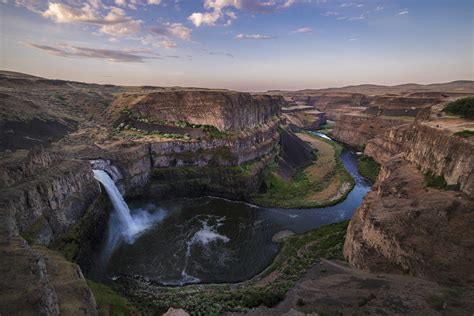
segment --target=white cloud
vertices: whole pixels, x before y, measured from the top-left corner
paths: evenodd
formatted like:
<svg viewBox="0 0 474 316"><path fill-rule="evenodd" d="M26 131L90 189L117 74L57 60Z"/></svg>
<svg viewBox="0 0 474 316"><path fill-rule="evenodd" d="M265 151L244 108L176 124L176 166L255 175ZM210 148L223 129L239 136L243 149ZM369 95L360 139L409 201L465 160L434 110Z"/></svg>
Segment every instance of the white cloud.
<svg viewBox="0 0 474 316"><path fill-rule="evenodd" d="M210 13L208 12L202 13L196 12L191 14L188 18L196 27L198 27L204 24L207 25L215 25L216 22L220 19L222 15L220 11L214 11Z"/></svg>
<svg viewBox="0 0 474 316"><path fill-rule="evenodd" d="M247 35L243 34L239 34L234 38L238 39L242 39L259 40L267 40L272 39L275 37L265 35L257 34L251 34Z"/></svg>
<svg viewBox="0 0 474 316"><path fill-rule="evenodd" d="M309 27L303 27L298 29L294 31L292 32L294 33L311 33L314 31Z"/></svg>
<svg viewBox="0 0 474 316"><path fill-rule="evenodd" d="M161 2L161 0L148 0L147 3L151 5L159 5Z"/></svg>
<svg viewBox="0 0 474 316"><path fill-rule="evenodd" d="M111 7L105 15L101 14L101 11L94 7L95 6L99 7L102 5L100 1L96 1L94 5L86 3L81 7L75 7L61 3L49 3L48 9L43 14L44 17L49 18L58 23L87 23L101 26L100 27L100 32L115 37L132 36L140 31L142 22L128 17L123 9L116 7Z"/></svg>
<svg viewBox="0 0 474 316"><path fill-rule="evenodd" d="M351 38L347 40L350 42L358 41L360 39L358 38Z"/></svg>
<svg viewBox="0 0 474 316"><path fill-rule="evenodd" d="M183 40L189 40L191 35L192 30L189 28L180 23L165 23L168 33L174 36Z"/></svg>
<svg viewBox="0 0 474 316"><path fill-rule="evenodd" d="M220 20L225 18L226 16L235 19L235 13L230 13L224 9L229 8L257 13L273 12L274 11L281 8L285 8L289 7L295 3L295 0L204 0L204 9L210 12L194 12L187 18L197 27L204 25L215 25ZM231 24L232 20L227 20L226 25Z"/></svg>
<svg viewBox="0 0 474 316"><path fill-rule="evenodd" d="M400 12L399 11L398 15L405 15L409 13L409 11L405 10Z"/></svg>

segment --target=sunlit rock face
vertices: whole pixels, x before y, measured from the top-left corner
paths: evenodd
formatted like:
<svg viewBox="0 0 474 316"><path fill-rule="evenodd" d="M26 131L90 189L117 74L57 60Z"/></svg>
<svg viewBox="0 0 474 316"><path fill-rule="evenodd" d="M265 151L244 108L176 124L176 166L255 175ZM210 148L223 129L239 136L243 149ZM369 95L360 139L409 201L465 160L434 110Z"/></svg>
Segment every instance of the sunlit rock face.
<svg viewBox="0 0 474 316"><path fill-rule="evenodd" d="M216 90L192 90L188 91L164 91L145 93L122 94L113 104L111 111L116 117L122 108L127 107L133 116L145 118L152 121L184 121L194 124L211 125L216 127L220 130L229 130L238 131L255 127L268 121L273 117L280 115L281 107L285 102L282 97L265 95L252 95L240 92Z"/></svg>
<svg viewBox="0 0 474 316"><path fill-rule="evenodd" d="M438 123L434 122L422 122L415 124L410 124L388 130L367 143L365 153L375 159L380 163L386 163L393 155L401 154L407 160L424 172L430 171L438 175L442 175L449 185L459 184L461 190L470 196L474 196L474 146L473 142L467 139L453 135L452 130L437 127Z"/></svg>
<svg viewBox="0 0 474 316"><path fill-rule="evenodd" d="M425 187L424 180L419 171L399 156L387 162L383 168L372 190L354 215L348 229L343 253L350 263L358 267L372 271L380 271L406 273L444 282L474 282L473 254L470 250L474 245L472 230L474 223L474 203L464 195L454 191L442 191Z"/></svg>

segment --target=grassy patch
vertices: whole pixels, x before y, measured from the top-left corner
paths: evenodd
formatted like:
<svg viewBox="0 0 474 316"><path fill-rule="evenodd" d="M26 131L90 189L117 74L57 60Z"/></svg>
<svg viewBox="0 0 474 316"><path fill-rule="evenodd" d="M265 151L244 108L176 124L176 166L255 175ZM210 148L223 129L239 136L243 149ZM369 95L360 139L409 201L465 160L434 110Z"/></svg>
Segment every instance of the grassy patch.
<svg viewBox="0 0 474 316"><path fill-rule="evenodd" d="M217 128L215 126L209 125L203 125L201 128L205 131L208 137L213 138L219 138L228 139L233 137L233 134L229 132L225 131L221 131Z"/></svg>
<svg viewBox="0 0 474 316"><path fill-rule="evenodd" d="M339 189L343 183L349 183L352 188L355 182L339 160L343 148L340 144L311 135L312 134L306 134L320 142L326 143L333 147L326 148L321 147L316 160L313 164L303 170L299 170L289 181L282 178L278 175L278 167L276 163L271 164L265 168L262 174L263 180L262 187L265 189L252 197L252 201L257 204L270 207L295 208L306 208L326 206L336 204L346 197L349 190L337 198L332 198L337 194ZM318 166L320 161L324 159L324 164Z"/></svg>
<svg viewBox="0 0 474 316"><path fill-rule="evenodd" d="M138 310L132 305L131 305L127 299L121 296L109 287L103 284L87 280L88 286L92 291L96 300L98 307L99 315L116 316L139 315Z"/></svg>
<svg viewBox="0 0 474 316"><path fill-rule="evenodd" d="M460 117L472 120L474 119L474 97L465 97L467 98L462 98L455 101L451 102L444 107L443 111L450 114L459 115Z"/></svg>
<svg viewBox="0 0 474 316"><path fill-rule="evenodd" d="M342 251L348 220L340 223L324 226L316 230L300 235L291 236L283 241L281 250L275 259L272 265L256 278L241 284L233 285L224 284L220 285L194 285L182 287L154 287L154 299L141 299L140 293L135 297L136 305L143 307L145 313L161 314L166 311L169 307L182 308L192 315L219 315L226 312L240 312L263 305L268 307L272 307L282 300L287 291L321 258L343 259ZM264 282L270 274L269 281Z"/></svg>
<svg viewBox="0 0 474 316"><path fill-rule="evenodd" d="M448 185L444 177L440 175L435 175L433 172L429 171L425 173L424 172L424 177L425 183L427 187L430 187L443 190L452 190L457 191L460 189L459 184L452 185Z"/></svg>
<svg viewBox="0 0 474 316"><path fill-rule="evenodd" d="M465 138L469 138L474 136L474 131L472 130L464 130L459 132L458 132L454 134L454 135Z"/></svg>
<svg viewBox="0 0 474 316"><path fill-rule="evenodd" d="M126 106L124 106L120 109L119 113L127 116L131 115L131 113L132 113L130 108L129 107L125 105Z"/></svg>
<svg viewBox="0 0 474 316"><path fill-rule="evenodd" d="M359 157L359 161L358 168L360 174L366 178L369 179L374 182L376 179L380 171L380 164L377 163L373 158L368 156L363 155Z"/></svg>

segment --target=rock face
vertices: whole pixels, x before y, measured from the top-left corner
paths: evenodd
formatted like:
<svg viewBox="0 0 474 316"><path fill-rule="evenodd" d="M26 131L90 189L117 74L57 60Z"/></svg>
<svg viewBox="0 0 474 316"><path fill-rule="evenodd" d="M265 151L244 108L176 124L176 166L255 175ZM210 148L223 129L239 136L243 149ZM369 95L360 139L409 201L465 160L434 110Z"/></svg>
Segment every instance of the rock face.
<svg viewBox="0 0 474 316"><path fill-rule="evenodd" d="M355 145L364 145L371 139L380 134L387 129L393 127L408 123L407 121L393 118L388 118L376 117L359 113L348 114L341 114L337 120L337 122L332 134L334 138L348 144Z"/></svg>
<svg viewBox="0 0 474 316"><path fill-rule="evenodd" d="M20 234L24 233L31 236L37 243L47 245L65 233L72 224L83 215L85 209L99 196L100 190L93 176L89 163L86 161L63 159L40 150L25 158L23 163L19 166L15 164L2 168L2 177L7 186L1 192L0 199L5 211L14 222L14 226Z"/></svg>
<svg viewBox="0 0 474 316"><path fill-rule="evenodd" d="M474 238L472 234L472 228L474 224L474 202L459 192L435 190L425 187L422 175L402 157L398 156L385 164L372 190L366 197L362 205L355 213L348 228L344 249L344 255L350 263L360 268L372 271L399 272L418 276L442 282L470 283L474 282L474 251Z"/></svg>
<svg viewBox="0 0 474 316"><path fill-rule="evenodd" d="M164 91L142 94L124 94L113 103L112 111L116 112L127 107L133 116L146 118L151 121L184 121L194 124L211 125L216 127L220 130L233 130L237 131L256 127L279 115L284 101L282 97L265 95L252 95L240 92L211 90L194 90L190 91Z"/></svg>
<svg viewBox="0 0 474 316"><path fill-rule="evenodd" d="M388 130L382 134L374 138L367 143L365 154L371 156L381 164L386 163L393 155L402 154L404 159L419 167L421 171L426 172L430 171L437 175L442 175L449 185L459 184L462 191L471 196L474 196L474 146L473 142L461 137L453 135L453 131L436 127L437 122L421 122L414 124L408 124Z"/></svg>

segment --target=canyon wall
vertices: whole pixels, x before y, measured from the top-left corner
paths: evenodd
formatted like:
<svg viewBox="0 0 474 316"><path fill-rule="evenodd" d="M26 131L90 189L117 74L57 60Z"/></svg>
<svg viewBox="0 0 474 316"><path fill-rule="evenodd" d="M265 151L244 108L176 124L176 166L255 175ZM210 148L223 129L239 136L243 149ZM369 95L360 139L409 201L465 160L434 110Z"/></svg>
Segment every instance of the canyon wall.
<svg viewBox="0 0 474 316"><path fill-rule="evenodd" d="M420 122L415 124L409 124L394 128L388 130L368 142L365 149L365 154L372 157L377 161L382 164L386 163L389 159L395 155L401 154L403 158L419 168L423 172L431 172L444 177L448 185L460 185L460 190L471 196L474 196L474 146L473 142L465 138L454 135L452 131L438 127L436 122Z"/></svg>
<svg viewBox="0 0 474 316"><path fill-rule="evenodd" d="M211 90L191 90L189 91L164 91L142 94L138 93L128 94L122 94L114 103L110 110L116 115L123 109L128 108L132 116L140 118L145 118L151 121L184 121L193 124L211 125L216 127L220 130L232 130L237 131L255 128L271 119L272 117L280 115L281 107L285 102L281 96L255 95L231 91Z"/></svg>
<svg viewBox="0 0 474 316"><path fill-rule="evenodd" d="M445 283L474 283L474 258L473 254L474 244L472 229L474 222L474 143L472 138L458 136L456 132L474 127L474 123L462 119L445 117L439 111L443 108L435 108L420 114L414 123L405 124L387 129L367 142L364 154L373 158L383 166L372 190L365 198L363 203L355 213L348 229L344 249L344 255L350 263L367 270L406 273ZM442 177L447 182L437 184L438 188L428 187L429 183L425 177Z"/></svg>
<svg viewBox="0 0 474 316"><path fill-rule="evenodd" d="M402 125L407 123L410 121L393 118L376 117L359 113L347 114L342 114L337 118L336 125L332 133L332 137L342 142L352 145L365 145L369 140L382 133L388 128Z"/></svg>
<svg viewBox="0 0 474 316"><path fill-rule="evenodd" d="M426 187L421 173L401 156L397 156L385 164L371 192L367 194L363 203L355 213L348 228L343 254L350 263L360 268L374 272L394 272L415 275L445 283L454 282L458 284L474 282L474 238L472 234L472 228L474 224L474 202L457 191L442 191Z"/></svg>

